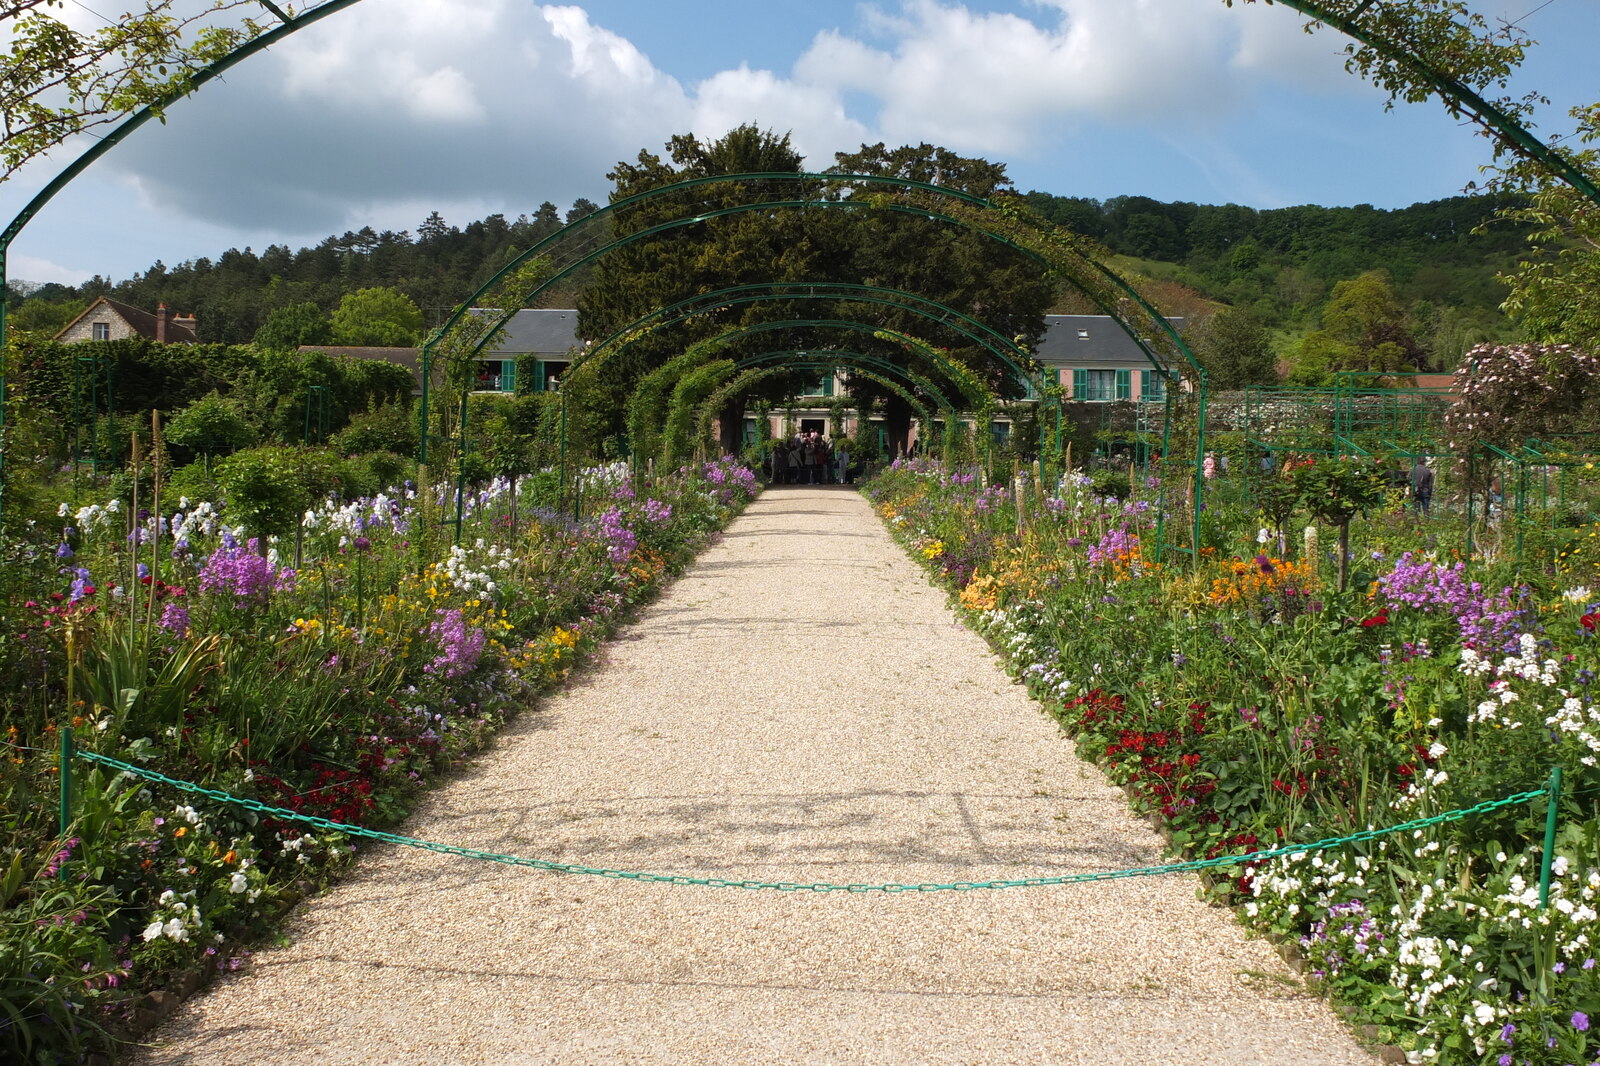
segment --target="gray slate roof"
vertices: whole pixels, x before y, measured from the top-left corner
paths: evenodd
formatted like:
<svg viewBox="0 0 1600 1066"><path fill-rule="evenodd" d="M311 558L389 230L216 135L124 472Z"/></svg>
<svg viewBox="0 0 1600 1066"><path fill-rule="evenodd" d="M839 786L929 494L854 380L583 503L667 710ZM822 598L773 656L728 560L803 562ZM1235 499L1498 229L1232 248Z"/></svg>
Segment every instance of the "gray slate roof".
<svg viewBox="0 0 1600 1066"><path fill-rule="evenodd" d="M1145 355L1130 337L1109 315L1047 315L1046 332L1035 354L1044 364L1056 366L1085 366L1102 368L1131 367L1144 367L1149 365ZM1170 319L1174 326L1181 329L1182 319Z"/></svg>
<svg viewBox="0 0 1600 1066"><path fill-rule="evenodd" d="M518 355L530 353L557 358L567 358L569 350L581 344L576 336L577 310L553 309L520 309L507 324L499 343L485 355L496 356Z"/></svg>

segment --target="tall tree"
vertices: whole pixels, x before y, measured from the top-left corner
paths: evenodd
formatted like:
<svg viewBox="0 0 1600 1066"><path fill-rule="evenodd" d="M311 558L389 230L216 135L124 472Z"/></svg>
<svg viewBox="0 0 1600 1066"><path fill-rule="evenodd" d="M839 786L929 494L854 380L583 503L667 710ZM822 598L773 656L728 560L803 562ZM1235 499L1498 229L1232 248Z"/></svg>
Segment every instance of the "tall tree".
<svg viewBox="0 0 1600 1066"><path fill-rule="evenodd" d="M972 316L1001 334L1032 347L1043 336L1046 312L1056 297L1056 287L1035 262L1015 250L970 229L900 212L871 212L849 222L840 280L860 281L916 293ZM890 149L881 143L836 156L834 171L891 176L930 183L989 199L1015 196L1004 165L959 155L927 143ZM1001 368L987 352L962 334L945 330L908 311L856 307L851 313L875 315L885 324L948 349L951 355L977 372L1000 397L1022 396L1023 384ZM864 381L855 387L881 403L893 447L905 448L912 411L902 397Z"/></svg>
<svg viewBox="0 0 1600 1066"><path fill-rule="evenodd" d="M367 288L345 295L332 316L333 339L337 344L363 346L404 346L416 344L422 329L421 310L407 297L392 288Z"/></svg>
<svg viewBox="0 0 1600 1066"><path fill-rule="evenodd" d="M1277 360L1273 352L1269 334L1254 314L1247 310L1226 307L1211 315L1197 327L1189 340L1197 358L1207 372L1210 387L1219 390L1240 389L1250 385L1270 385L1278 382Z"/></svg>
<svg viewBox="0 0 1600 1066"><path fill-rule="evenodd" d="M812 238L813 223L801 211L745 212L716 218L639 241L611 253L595 265L591 282L579 299L578 336L597 341L651 311L705 291L758 282L805 280L827 276L822 250ZM736 173L798 173L803 160L787 138L746 124L715 141L703 142L692 135L675 135L667 144L667 159L643 150L634 163L619 163L607 176L613 183L611 202L693 178ZM758 305L741 305L692 319L639 340L620 355L609 357L604 372L572 379L586 406L595 413L601 435L623 433L627 398L644 373L697 341L769 315ZM699 213L744 202L742 191L710 185L696 188L692 193L643 202L615 213L610 220L615 235L625 236L683 215L690 206ZM738 427L726 416L723 428L734 441Z"/></svg>

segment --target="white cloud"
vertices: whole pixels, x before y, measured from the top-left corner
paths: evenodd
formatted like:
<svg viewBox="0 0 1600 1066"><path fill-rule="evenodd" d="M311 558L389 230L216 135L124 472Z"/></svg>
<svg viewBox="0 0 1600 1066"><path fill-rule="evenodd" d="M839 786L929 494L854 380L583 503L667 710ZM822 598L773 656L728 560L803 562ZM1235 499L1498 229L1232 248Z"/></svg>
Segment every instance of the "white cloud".
<svg viewBox="0 0 1600 1066"><path fill-rule="evenodd" d="M1257 178L1252 168L1282 162L1288 141L1257 151L1263 119L1273 108L1294 112L1275 136L1317 124L1300 102L1372 92L1340 69L1338 34L1302 34L1300 17L1281 5L1223 5L1217 0L1026 0L1010 12L975 11L954 0L887 0L839 28L795 30L790 9L775 9L772 32L792 34L797 54L786 70L746 65L740 40L719 41L728 62L701 81L683 81L657 66L640 44L594 21L583 7L507 0L371 0L314 25L229 72L225 80L170 108L166 126L150 125L106 157L95 173L136 185L144 207L121 228L160 234L165 219L209 222L246 244L360 226L408 228L434 207L457 223L489 211L531 212L539 201L604 197L606 170L684 130L711 139L746 121L789 133L814 167L863 142L931 142L1018 165L1049 160L1046 182L1082 182L1109 170L1111 153L1138 157L1115 162L1118 175L1193 160L1196 198L1220 182L1256 199L1290 172ZM768 49L767 65L779 69L789 59ZM75 258L51 248L41 253L60 261ZM173 254L157 240L149 257Z"/></svg>
<svg viewBox="0 0 1600 1066"><path fill-rule="evenodd" d="M819 169L831 164L833 152L855 148L869 137L866 125L848 116L838 89L782 79L768 71L753 71L743 66L736 70L721 72L696 86L694 132L703 138L714 138L743 123L754 121L779 133L793 132L792 143L808 160L811 167Z"/></svg>
<svg viewBox="0 0 1600 1066"><path fill-rule="evenodd" d="M8 273L13 280L26 281L42 284L54 282L69 285L77 285L92 274L93 270L66 267L47 259L13 253L8 256Z"/></svg>

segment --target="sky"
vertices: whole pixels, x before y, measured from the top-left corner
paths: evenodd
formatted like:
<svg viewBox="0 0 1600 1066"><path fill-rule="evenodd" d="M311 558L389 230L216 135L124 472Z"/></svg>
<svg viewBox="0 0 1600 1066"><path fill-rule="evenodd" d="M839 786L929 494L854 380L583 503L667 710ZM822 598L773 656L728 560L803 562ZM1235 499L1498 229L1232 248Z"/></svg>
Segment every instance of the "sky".
<svg viewBox="0 0 1600 1066"><path fill-rule="evenodd" d="M806 0L595 0L583 5L542 5L521 0L365 0L248 60L121 143L40 212L9 249L11 280L76 283L96 274L119 280L150 267L275 243L297 248L360 226L411 231L434 209L459 226L494 212L531 215L542 201L606 200L609 168L686 131L711 139L744 122L790 134L815 170L864 143L930 143L1005 164L1018 189L1103 199L1124 194L1268 208L1307 203L1396 207L1459 194L1491 159L1488 143L1433 102L1385 108L1384 94L1342 70L1343 38L1328 30L1305 34L1302 17L1284 6L1211 0ZM1493 20L1517 21L1538 42L1511 88L1549 97L1536 119L1542 134L1569 129L1568 108L1600 99L1600 0L1474 0L1472 7ZM0 223L11 218L79 150L71 144L0 185ZM87 27L95 17L81 0L68 0L65 18Z"/></svg>

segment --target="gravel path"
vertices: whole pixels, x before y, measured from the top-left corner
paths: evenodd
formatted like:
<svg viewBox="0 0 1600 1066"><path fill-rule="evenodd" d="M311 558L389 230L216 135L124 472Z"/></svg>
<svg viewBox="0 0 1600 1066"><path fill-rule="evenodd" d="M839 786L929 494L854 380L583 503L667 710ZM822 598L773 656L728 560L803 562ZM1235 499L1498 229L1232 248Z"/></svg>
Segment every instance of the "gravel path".
<svg viewBox="0 0 1600 1066"><path fill-rule="evenodd" d="M585 1063L590 1062L1372 1064L1321 1001L1309 995L1266 943L1248 940L1227 912L1198 902L1193 880L1181 877L992 892L884 895L774 893L619 882L470 863L407 849L376 848L327 895L304 903L288 928L288 941L181 1008L137 1064ZM1159 842L1004 673L980 639L955 623L943 597L889 539L863 499L845 488L772 489L605 653L605 662L537 712L523 716L475 770L430 797L405 828L413 836L608 867L760 880L956 881L1062 873L1156 862Z"/></svg>

